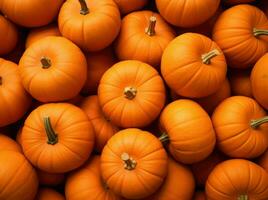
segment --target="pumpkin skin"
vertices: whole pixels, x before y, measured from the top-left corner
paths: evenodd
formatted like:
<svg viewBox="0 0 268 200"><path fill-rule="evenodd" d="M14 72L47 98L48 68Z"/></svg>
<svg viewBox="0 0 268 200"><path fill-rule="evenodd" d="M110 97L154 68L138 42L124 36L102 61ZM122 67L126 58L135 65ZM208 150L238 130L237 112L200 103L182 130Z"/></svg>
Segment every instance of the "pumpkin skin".
<svg viewBox="0 0 268 200"><path fill-rule="evenodd" d="M26 39L25 46L27 48L32 44L41 39L48 36L59 36L61 35L57 25L58 24L52 24L42 27L33 29L32 28L28 35Z"/></svg>
<svg viewBox="0 0 268 200"><path fill-rule="evenodd" d="M65 200L64 196L58 192L52 189L48 188L42 188L40 189L39 189L36 197L35 200Z"/></svg>
<svg viewBox="0 0 268 200"><path fill-rule="evenodd" d="M113 41L116 37L119 32L121 23L120 14L117 6L113 0L83 0L87 5L89 10L88 14L80 14L81 6L78 0L68 0L62 5L58 18L58 22L60 31L63 36L71 40L81 48L87 51L99 51L109 46Z"/></svg>
<svg viewBox="0 0 268 200"><path fill-rule="evenodd" d="M266 116L266 112L262 108L254 99L248 97L240 96L234 96L226 99L217 107L213 114L212 119L216 134L218 146L222 152L231 157L240 158L254 158L260 156L267 149L268 145L268 137L267 133L268 129L268 125L264 123L258 126L254 121L258 120Z"/></svg>
<svg viewBox="0 0 268 200"><path fill-rule="evenodd" d="M227 68L224 56L217 44L205 36L194 33L186 33L177 37L169 43L163 54L161 64L161 73L168 86L178 94L185 97L196 98L204 97L215 93L223 83L225 79ZM206 57L211 54L210 58Z"/></svg>
<svg viewBox="0 0 268 200"><path fill-rule="evenodd" d="M265 169L268 174L268 150L266 150L266 152L259 158L258 163L259 165Z"/></svg>
<svg viewBox="0 0 268 200"><path fill-rule="evenodd" d="M172 41L175 37L175 33L172 29L164 20L160 15L151 11L138 11L129 14L123 18L120 33L117 39L115 46L117 57L121 60L138 60L149 64L157 68L160 64L162 55L164 50L171 40Z"/></svg>
<svg viewBox="0 0 268 200"><path fill-rule="evenodd" d="M199 25L203 23L211 17L213 16L219 6L220 2L220 0L204 0L200 1L190 0L179 0L181 1L173 0L156 0L156 2L157 8L160 13L165 19L167 21L173 25L181 27L193 27ZM177 13L182 13L184 14L179 14Z"/></svg>
<svg viewBox="0 0 268 200"><path fill-rule="evenodd" d="M93 148L94 140L94 131L91 124L88 119L87 115L79 108L71 104L65 103L53 103L49 104L45 104L32 111L25 121L22 131L21 139L23 151L25 155L33 165L42 170L51 173L63 173L74 169L82 165L89 157Z"/></svg>
<svg viewBox="0 0 268 200"><path fill-rule="evenodd" d="M235 96L244 96L251 97L253 96L251 86L250 76L251 70L232 70L230 74L230 80L232 95Z"/></svg>
<svg viewBox="0 0 268 200"><path fill-rule="evenodd" d="M17 43L18 39L18 31L15 25L7 19L4 16L0 15L0 44L1 42L0 51L0 55L3 55L11 52L15 47Z"/></svg>
<svg viewBox="0 0 268 200"><path fill-rule="evenodd" d="M160 125L165 136L164 139L168 139L169 141L168 147L169 151L176 161L187 164L190 164L198 162L204 159L209 156L212 152L216 142L214 130L210 118L206 112L195 102L190 100L182 99L173 102L167 105L162 112L160 116Z"/></svg>
<svg viewBox="0 0 268 200"><path fill-rule="evenodd" d="M0 108L0 127L2 127L13 123L17 121L23 117L23 116L29 108L31 103L31 98L26 92L23 87L20 77L18 67L16 64L6 60L0 58L0 105L2 105Z"/></svg>
<svg viewBox="0 0 268 200"><path fill-rule="evenodd" d="M197 191L194 196L193 200L206 200L206 197L204 192Z"/></svg>
<svg viewBox="0 0 268 200"><path fill-rule="evenodd" d="M268 30L268 22L267 18L263 12L256 7L249 5L238 5L225 10L218 19L214 27L213 34L213 39L219 46L222 50L227 60L230 67L237 68L247 68L255 64L268 50L268 35L262 35L260 31L255 31L253 29ZM254 36L254 34L258 34L258 36Z"/></svg>
<svg viewBox="0 0 268 200"><path fill-rule="evenodd" d="M256 0L223 0L223 2L229 5L232 5L241 4L254 2Z"/></svg>
<svg viewBox="0 0 268 200"><path fill-rule="evenodd" d="M111 122L120 127L143 127L149 125L159 114L165 103L165 89L163 81L157 71L149 65L139 61L132 60L128 61L122 61L114 65L103 74L98 90L98 95L101 107L106 117L111 120Z"/></svg>
<svg viewBox="0 0 268 200"><path fill-rule="evenodd" d="M18 152L22 153L22 151L20 145L13 140L7 136L3 134L0 133L0 151L5 150Z"/></svg>
<svg viewBox="0 0 268 200"><path fill-rule="evenodd" d="M64 174L56 173L50 173L43 171L37 169L38 180L39 180L40 185L52 186L56 186L59 185L64 182L65 177Z"/></svg>
<svg viewBox="0 0 268 200"><path fill-rule="evenodd" d="M101 177L100 162L100 157L98 156L94 156L91 160L86 163L82 168L73 172L68 176L65 187L65 191L66 199L69 200L84 200L89 198L89 196L91 200L118 200L122 199L122 198L114 194L103 181Z"/></svg>
<svg viewBox="0 0 268 200"><path fill-rule="evenodd" d="M111 138L103 149L101 157L101 166L102 176L109 188L117 194L128 199L139 199L147 197L157 191L163 182L166 175L167 175L168 159L167 155L160 141L154 136L148 132L132 128L120 131Z"/></svg>
<svg viewBox="0 0 268 200"><path fill-rule="evenodd" d="M97 152L101 152L103 148L109 139L113 135L119 130L116 126L111 123L104 115L102 111L99 103L98 96L94 95L95 96L90 96L83 99L79 106L87 115L94 129L95 135L95 149Z"/></svg>
<svg viewBox="0 0 268 200"><path fill-rule="evenodd" d="M121 13L122 14L126 14L142 8L148 3L148 0L114 0L117 5L118 6Z"/></svg>
<svg viewBox="0 0 268 200"><path fill-rule="evenodd" d="M206 194L208 200L228 200L239 199L243 199L241 195L246 195L249 197L245 199L260 200L266 200L268 196L268 174L261 167L250 161L239 159L234 159L223 162L215 167L209 176L206 185Z"/></svg>
<svg viewBox="0 0 268 200"><path fill-rule="evenodd" d="M19 69L23 85L28 92L36 99L41 102L51 102L68 100L75 97L80 91L86 81L87 65L85 57L78 47L68 40L62 37L50 36L39 40L38 43L33 44L28 48L27 48L20 61L19 65Z"/></svg>
<svg viewBox="0 0 268 200"><path fill-rule="evenodd" d="M1 11L12 21L21 26L30 27L37 27L46 25L50 23L57 15L61 6L64 1L65 0L37 0L39 1L33 0L18 0L14 1L6 0L2 0ZM48 6L45 5L50 5Z"/></svg>
<svg viewBox="0 0 268 200"><path fill-rule="evenodd" d="M2 191L0 195L0 199L16 200L20 199L21 200L33 200L37 192L38 186L38 180L35 172L32 166L22 154L18 152L12 151L6 151L2 150L4 151L0 151L0 164L1 162L0 171L0 175L1 179L0 186L0 190Z"/></svg>

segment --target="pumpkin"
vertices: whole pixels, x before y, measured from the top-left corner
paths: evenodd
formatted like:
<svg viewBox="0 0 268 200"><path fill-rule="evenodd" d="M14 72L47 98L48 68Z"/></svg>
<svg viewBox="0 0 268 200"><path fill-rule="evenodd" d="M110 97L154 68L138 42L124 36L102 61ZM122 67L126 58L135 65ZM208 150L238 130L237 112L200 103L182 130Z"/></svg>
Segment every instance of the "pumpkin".
<svg viewBox="0 0 268 200"><path fill-rule="evenodd" d="M31 29L26 39L25 46L27 48L32 44L41 39L48 36L59 36L61 35L58 28L57 24L53 24L55 23L42 27L33 29Z"/></svg>
<svg viewBox="0 0 268 200"><path fill-rule="evenodd" d="M227 68L224 56L217 44L205 36L195 33L186 33L177 37L169 43L163 54L161 64L161 73L168 86L178 94L185 97L196 98L204 97L215 93L222 85L225 79Z"/></svg>
<svg viewBox="0 0 268 200"><path fill-rule="evenodd" d="M37 169L37 172L36 170L38 177L38 178L40 185L52 186L56 186L59 185L64 182L65 177L64 174L58 173L50 173Z"/></svg>
<svg viewBox="0 0 268 200"><path fill-rule="evenodd" d="M120 28L121 21L120 17L120 13L117 6L113 0L68 0L62 5L58 18L58 22L60 31L63 36L71 40L81 48L88 51L99 51L109 46L113 41L116 37L119 32Z"/></svg>
<svg viewBox="0 0 268 200"><path fill-rule="evenodd" d="M163 182L168 170L168 157L160 141L153 135L148 132L133 128L123 130L112 136L104 148L101 155L101 168L102 176L109 188L117 194L128 199L141 199L149 196L156 192Z"/></svg>
<svg viewBox="0 0 268 200"><path fill-rule="evenodd" d="M64 196L58 192L52 189L48 188L40 188L38 191L37 195L35 199L36 200L65 200Z"/></svg>
<svg viewBox="0 0 268 200"><path fill-rule="evenodd" d="M0 55L3 55L11 52L15 47L17 43L18 39L18 31L15 25L7 19L4 16L0 15L0 44L1 42L0 51Z"/></svg>
<svg viewBox="0 0 268 200"><path fill-rule="evenodd" d="M231 159L233 160L228 160L216 166L209 176L206 185L206 194L208 200L223 200L232 199L243 200L247 199L258 200L266 200L268 196L268 174L259 166L253 162L241 159Z"/></svg>
<svg viewBox="0 0 268 200"><path fill-rule="evenodd" d="M3 134L0 134L0 151L5 150L14 151L22 153L22 151L20 145L14 141L14 140Z"/></svg>
<svg viewBox="0 0 268 200"><path fill-rule="evenodd" d="M238 5L228 9L222 13L215 24L213 32L213 40L217 43L224 53L230 67L237 68L248 68L255 64L256 61L265 54L268 50L268 22L267 18L263 12L256 7L249 5Z"/></svg>
<svg viewBox="0 0 268 200"><path fill-rule="evenodd" d="M138 60L149 64L157 68L160 64L163 52L169 42L175 38L175 34L171 27L168 25L160 15L151 11L139 11L131 13L124 17L122 21L121 30L116 42L115 47L116 52L117 56L120 60Z"/></svg>
<svg viewBox="0 0 268 200"><path fill-rule="evenodd" d="M37 100L43 102L51 102L67 100L76 96L80 91L86 81L87 65L85 57L78 47L68 40L62 37L50 36L39 40L38 43L34 43L28 48L27 48L20 61L19 65L19 69L23 85L28 92Z"/></svg>
<svg viewBox="0 0 268 200"><path fill-rule="evenodd" d="M88 53L86 55L88 68L87 79L82 90L83 94L95 94L97 93L97 89L102 76L106 70L107 70L113 65L116 63L116 59L114 55L113 51L111 47L109 49L109 47L105 49L98 52L94 52Z"/></svg>
<svg viewBox="0 0 268 200"><path fill-rule="evenodd" d="M197 191L194 196L193 200L206 200L206 197L204 192L198 191Z"/></svg>
<svg viewBox="0 0 268 200"><path fill-rule="evenodd" d="M61 6L64 1L65 0L37 0L39 1L33 0L18 0L14 1L6 0L1 0L2 2L1 9L2 13L6 15L10 20L21 26L30 27L37 27L46 25L53 21L54 19L57 15Z"/></svg>
<svg viewBox="0 0 268 200"><path fill-rule="evenodd" d="M94 156L81 168L71 173L68 177L65 186L65 191L66 199L71 200L84 200L89 198L89 196L91 200L120 200L121 198L113 193L103 180L101 177L100 164L100 157L98 156Z"/></svg>
<svg viewBox="0 0 268 200"><path fill-rule="evenodd" d="M162 112L160 116L160 126L162 130L163 134L160 138L161 141L169 141L168 147L169 151L176 161L187 164L191 164L202 160L209 156L212 152L216 142L214 130L210 118L206 112L195 102L190 100L182 99L173 102L167 105Z"/></svg>
<svg viewBox="0 0 268 200"><path fill-rule="evenodd" d="M15 63L0 58L0 114L0 127L2 127L13 123L17 121L23 117L23 116L29 108L31 103L31 99L24 89L20 78L18 67Z"/></svg>
<svg viewBox="0 0 268 200"><path fill-rule="evenodd" d="M251 97L253 96L252 93L250 77L251 70L232 70L230 74L230 83L231 87L232 95L237 96L244 96Z"/></svg>
<svg viewBox="0 0 268 200"><path fill-rule="evenodd" d="M32 166L22 154L18 152L14 151L8 151L2 150L4 151L0 151L0 180L1 178L0 187L1 192L0 195L0 199L7 200L33 200L36 194L38 187L38 180L35 172Z"/></svg>
<svg viewBox="0 0 268 200"><path fill-rule="evenodd" d="M147 4L148 0L114 0L117 5L119 8L119 9L122 14L126 14L142 8Z"/></svg>
<svg viewBox="0 0 268 200"><path fill-rule="evenodd" d="M159 114L165 103L165 89L163 81L157 71L149 65L139 61L131 60L127 61L122 61L114 65L103 74L98 90L98 95L101 107L106 117L111 120L111 122L120 127L143 127L149 125Z"/></svg>
<svg viewBox="0 0 268 200"><path fill-rule="evenodd" d="M256 0L223 0L223 2L229 5L241 4L254 2Z"/></svg>
<svg viewBox="0 0 268 200"><path fill-rule="evenodd" d="M193 27L199 25L203 23L211 17L213 16L219 6L220 2L220 0L204 0L200 1L192 0L168 0L170 1L164 0L156 0L156 4L159 12L164 18L167 21L173 25L181 27Z"/></svg>
<svg viewBox="0 0 268 200"><path fill-rule="evenodd" d="M268 148L265 153L259 158L258 163L259 165L265 169L268 174Z"/></svg>
<svg viewBox="0 0 268 200"><path fill-rule="evenodd" d="M268 145L268 137L267 133L268 129L268 125L264 123L267 122L266 112L262 108L254 99L248 97L240 96L234 96L226 99L217 107L213 114L212 119L214 127L216 132L217 142L219 147L222 152L231 157L242 158L254 158L260 156L267 149Z"/></svg>
<svg viewBox="0 0 268 200"><path fill-rule="evenodd" d="M94 96L90 96L83 99L80 104L80 108L87 114L90 121L93 126L95 134L95 149L97 152L101 152L103 148L111 136L118 132L118 128L114 125L104 116L99 103L98 97L95 94Z"/></svg>
<svg viewBox="0 0 268 200"><path fill-rule="evenodd" d="M34 166L41 170L51 173L63 173L74 169L80 166L88 159L93 148L94 140L94 132L91 124L88 119L87 115L79 108L71 104L65 103L52 103L50 104L45 104L32 111L25 121L21 135L22 148L25 155Z"/></svg>

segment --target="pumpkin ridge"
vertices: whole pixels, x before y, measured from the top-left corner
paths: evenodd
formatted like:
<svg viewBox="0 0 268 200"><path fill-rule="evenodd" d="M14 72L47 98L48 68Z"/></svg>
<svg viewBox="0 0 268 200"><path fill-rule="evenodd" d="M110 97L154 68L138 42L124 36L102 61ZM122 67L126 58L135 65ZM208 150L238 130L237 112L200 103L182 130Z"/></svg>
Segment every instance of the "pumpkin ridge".
<svg viewBox="0 0 268 200"><path fill-rule="evenodd" d="M233 138L234 137L241 136L242 132L244 134L245 131L251 131L249 129L245 128L245 129L237 133L233 136L227 137L221 140L219 140L220 143L225 142L225 141ZM217 132L217 131L216 130L216 132Z"/></svg>
<svg viewBox="0 0 268 200"><path fill-rule="evenodd" d="M207 182L207 186L205 186L210 188L210 190L214 190L214 192L219 193L221 195L226 196L224 197L228 199L229 197L229 195L228 194L221 191L220 191L213 186L211 184L209 179Z"/></svg>

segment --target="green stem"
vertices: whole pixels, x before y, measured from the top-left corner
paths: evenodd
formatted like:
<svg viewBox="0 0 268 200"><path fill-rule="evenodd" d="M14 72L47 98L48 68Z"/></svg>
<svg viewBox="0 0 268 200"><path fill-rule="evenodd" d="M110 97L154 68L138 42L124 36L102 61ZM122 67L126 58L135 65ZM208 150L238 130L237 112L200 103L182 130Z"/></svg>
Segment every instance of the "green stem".
<svg viewBox="0 0 268 200"><path fill-rule="evenodd" d="M87 5L86 0L79 0L81 7L80 14L85 15L87 15L89 13L89 9Z"/></svg>
<svg viewBox="0 0 268 200"><path fill-rule="evenodd" d="M126 87L124 90L124 94L127 99L131 100L135 98L137 93L137 89L133 87Z"/></svg>
<svg viewBox="0 0 268 200"><path fill-rule="evenodd" d="M44 117L44 125L48 141L47 139L47 143L53 145L57 143L58 143L58 139L57 135L54 131L51 124L50 119L49 117Z"/></svg>
<svg viewBox="0 0 268 200"><path fill-rule="evenodd" d="M268 121L268 116L266 116L264 117L259 119L251 120L250 125L252 128L256 129L257 128L264 123L267 123Z"/></svg>
<svg viewBox="0 0 268 200"><path fill-rule="evenodd" d="M121 158L124 162L124 168L128 170L132 170L135 169L135 168L137 164L137 163L134 159L130 157L128 153L122 153Z"/></svg>
<svg viewBox="0 0 268 200"><path fill-rule="evenodd" d="M209 64L211 63L211 59L214 57L219 55L221 53L216 49L213 50L207 53L202 55L201 58L202 56L202 61L203 63L208 65Z"/></svg>
<svg viewBox="0 0 268 200"><path fill-rule="evenodd" d="M151 36L155 35L155 31L156 21L156 17L155 16L151 16L149 22L149 26L146 28L145 33L149 35L150 36Z"/></svg>
<svg viewBox="0 0 268 200"><path fill-rule="evenodd" d="M263 29L259 29L255 28L253 30L254 37L255 35L256 37L260 35L268 35L268 30Z"/></svg>
<svg viewBox="0 0 268 200"><path fill-rule="evenodd" d="M248 195L241 195L236 199L239 200L249 200Z"/></svg>
<svg viewBox="0 0 268 200"><path fill-rule="evenodd" d="M169 141L169 137L166 133L162 133L162 134L159 138L159 139L162 143L168 141Z"/></svg>
<svg viewBox="0 0 268 200"><path fill-rule="evenodd" d="M47 68L51 67L52 64L50 59L44 56L45 57L42 57L40 61L42 65L43 70L44 69L49 69Z"/></svg>

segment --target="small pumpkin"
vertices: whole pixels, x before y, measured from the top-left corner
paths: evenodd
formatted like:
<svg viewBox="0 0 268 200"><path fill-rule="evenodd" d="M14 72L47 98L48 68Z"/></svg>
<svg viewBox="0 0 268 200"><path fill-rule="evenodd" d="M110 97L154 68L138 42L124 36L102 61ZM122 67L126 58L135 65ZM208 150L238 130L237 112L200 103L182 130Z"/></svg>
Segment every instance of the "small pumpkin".
<svg viewBox="0 0 268 200"><path fill-rule="evenodd" d="M244 96L251 97L253 96L251 86L250 76L251 70L235 70L235 69L231 71L230 76L230 80L232 95L237 96Z"/></svg>
<svg viewBox="0 0 268 200"><path fill-rule="evenodd" d="M21 119L26 112L29 108L31 104L31 98L24 89L20 77L18 67L15 63L0 58L0 114L0 127L2 127L13 123Z"/></svg>
<svg viewBox="0 0 268 200"><path fill-rule="evenodd" d="M28 92L36 99L42 102L51 102L67 100L76 96L80 91L86 81L87 65L85 57L79 48L71 42L63 37L50 36L39 40L38 43L33 44L28 48L27 48L22 57L19 64L19 69L23 85Z"/></svg>
<svg viewBox="0 0 268 200"><path fill-rule="evenodd" d="M232 157L241 158L254 158L260 156L267 149L268 145L268 133L267 135L268 127L266 113L262 107L253 99L248 97L240 96L234 96L226 99L217 107L213 114L212 119L215 130L216 131L217 143L221 151L227 155Z"/></svg>
<svg viewBox="0 0 268 200"><path fill-rule="evenodd" d="M260 200L266 200L268 196L268 175L265 170L253 162L241 159L232 159L221 163L215 167L209 176L206 185L206 194L208 200L221 200L232 199L243 200L247 199Z"/></svg>
<svg viewBox="0 0 268 200"><path fill-rule="evenodd" d="M205 193L200 191L197 191L194 196L193 200L207 200Z"/></svg>
<svg viewBox="0 0 268 200"><path fill-rule="evenodd" d="M51 173L63 173L74 169L82 165L89 157L93 148L94 142L94 131L91 124L88 119L87 115L79 108L71 104L65 103L53 103L49 104L45 104L32 111L25 121L22 131L21 139L23 151L25 155L33 165L41 170Z"/></svg>
<svg viewBox="0 0 268 200"><path fill-rule="evenodd" d="M142 8L148 3L148 0L114 0L117 5L118 6L121 13L122 14L126 14Z"/></svg>
<svg viewBox="0 0 268 200"><path fill-rule="evenodd" d="M244 4L235 6L228 9L223 12L218 19L214 27L213 34L213 39L219 46L222 50L227 60L230 67L237 68L248 68L255 64L268 50L268 19L262 11L256 7L249 5Z"/></svg>
<svg viewBox="0 0 268 200"><path fill-rule="evenodd" d="M116 37L119 32L120 28L121 21L120 17L120 13L117 6L113 0L68 0L62 5L58 18L58 22L60 31L63 36L71 40L81 48L87 51L99 51L109 46L113 41Z"/></svg>
<svg viewBox="0 0 268 200"><path fill-rule="evenodd" d="M63 173L50 173L37 169L36 172L37 172L38 178L40 185L51 186L55 186L59 185L64 182L65 176Z"/></svg>
<svg viewBox="0 0 268 200"><path fill-rule="evenodd" d="M35 200L65 200L64 196L58 192L52 189L48 188L41 188L38 190L37 197L36 195Z"/></svg>
<svg viewBox="0 0 268 200"><path fill-rule="evenodd" d="M164 51L161 63L161 73L168 86L178 94L185 97L196 98L204 97L215 93L222 85L225 79L227 68L224 55L216 43L207 37L196 33L185 33L172 40Z"/></svg>
<svg viewBox="0 0 268 200"><path fill-rule="evenodd" d="M131 13L124 17L122 21L121 30L116 42L115 47L116 52L117 56L120 60L138 60L149 64L157 68L160 64L162 55L164 50L171 40L175 39L175 34L171 27L168 25L160 15L151 11L145 11L139 11Z"/></svg>
<svg viewBox="0 0 268 200"><path fill-rule="evenodd" d="M163 81L158 73L154 68L147 64L140 61L130 60L128 61L122 61L114 65L106 71L102 77L98 90L99 101L105 116L112 121L111 122L120 127L143 127L149 125L152 121L156 119L164 105L165 101L165 89Z"/></svg>
<svg viewBox="0 0 268 200"><path fill-rule="evenodd" d="M256 0L223 0L223 2L229 5L243 4L248 3L254 2Z"/></svg>
<svg viewBox="0 0 268 200"><path fill-rule="evenodd" d="M22 153L22 151L20 145L14 141L14 140L3 134L0 134L0 151L5 150L13 151Z"/></svg>
<svg viewBox="0 0 268 200"><path fill-rule="evenodd" d="M101 167L102 177L112 191L121 196L128 199L141 199L149 196L156 192L163 182L168 170L168 157L160 141L153 135L148 132L132 128L123 130L112 136L104 148L101 155Z"/></svg>
<svg viewBox="0 0 268 200"><path fill-rule="evenodd" d="M259 165L265 169L268 174L268 148L265 153L259 158L258 163Z"/></svg>

